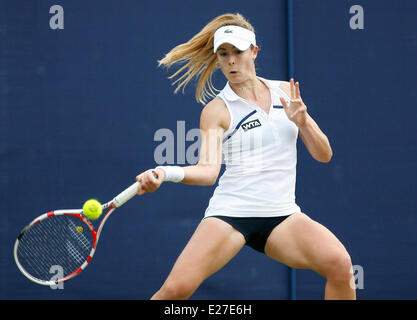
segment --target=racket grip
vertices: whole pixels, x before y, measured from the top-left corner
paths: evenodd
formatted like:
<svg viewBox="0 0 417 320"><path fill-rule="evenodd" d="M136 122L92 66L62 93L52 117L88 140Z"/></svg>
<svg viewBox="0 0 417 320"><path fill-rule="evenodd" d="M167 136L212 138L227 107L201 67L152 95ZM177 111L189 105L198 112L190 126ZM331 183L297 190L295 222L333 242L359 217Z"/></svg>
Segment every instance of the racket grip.
<svg viewBox="0 0 417 320"><path fill-rule="evenodd" d="M138 191L139 183L140 182L136 182L123 191L112 200L113 204L115 207L119 207L121 206L136 195Z"/></svg>

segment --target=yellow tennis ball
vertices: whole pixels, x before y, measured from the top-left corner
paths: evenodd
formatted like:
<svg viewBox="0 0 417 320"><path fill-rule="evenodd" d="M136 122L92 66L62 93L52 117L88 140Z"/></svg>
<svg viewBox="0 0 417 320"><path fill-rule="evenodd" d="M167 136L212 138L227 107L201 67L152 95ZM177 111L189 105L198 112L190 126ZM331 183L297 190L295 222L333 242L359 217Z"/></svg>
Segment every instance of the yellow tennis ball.
<svg viewBox="0 0 417 320"><path fill-rule="evenodd" d="M102 211L102 207L100 202L95 199L91 199L87 201L86 201L83 206L83 212L85 216L89 219L94 220L98 218L101 215Z"/></svg>

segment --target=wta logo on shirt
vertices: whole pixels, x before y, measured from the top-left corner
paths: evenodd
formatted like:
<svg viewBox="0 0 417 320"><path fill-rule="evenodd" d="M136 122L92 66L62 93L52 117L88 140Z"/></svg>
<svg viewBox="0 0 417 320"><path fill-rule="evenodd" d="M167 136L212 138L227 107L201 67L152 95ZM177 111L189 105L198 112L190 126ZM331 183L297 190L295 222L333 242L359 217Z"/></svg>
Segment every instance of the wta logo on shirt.
<svg viewBox="0 0 417 320"><path fill-rule="evenodd" d="M261 126L260 120L256 119L245 123L241 125L242 128L245 132L251 129L253 129L257 127Z"/></svg>

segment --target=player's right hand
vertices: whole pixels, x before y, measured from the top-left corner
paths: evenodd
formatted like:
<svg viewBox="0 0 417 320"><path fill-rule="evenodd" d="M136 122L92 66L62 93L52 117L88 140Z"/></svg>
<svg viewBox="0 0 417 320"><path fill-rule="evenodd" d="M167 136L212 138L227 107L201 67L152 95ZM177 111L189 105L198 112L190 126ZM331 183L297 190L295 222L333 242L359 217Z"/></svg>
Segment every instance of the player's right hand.
<svg viewBox="0 0 417 320"><path fill-rule="evenodd" d="M153 192L157 190L160 186L164 180L165 173L163 170L159 169L150 169L136 176L136 181L139 181L138 195L143 195L144 193Z"/></svg>

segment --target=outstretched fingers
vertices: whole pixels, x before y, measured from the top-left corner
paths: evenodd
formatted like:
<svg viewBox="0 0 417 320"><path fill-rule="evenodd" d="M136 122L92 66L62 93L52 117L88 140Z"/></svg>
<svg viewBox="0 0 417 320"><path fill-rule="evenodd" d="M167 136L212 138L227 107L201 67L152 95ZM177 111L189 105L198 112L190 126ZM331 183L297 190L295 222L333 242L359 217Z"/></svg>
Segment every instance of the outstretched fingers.
<svg viewBox="0 0 417 320"><path fill-rule="evenodd" d="M295 91L296 99L301 99L300 86L299 82L296 82L295 85Z"/></svg>
<svg viewBox="0 0 417 320"><path fill-rule="evenodd" d="M288 109L288 106L286 100L282 97L280 97L280 100L284 108L284 109Z"/></svg>
<svg viewBox="0 0 417 320"><path fill-rule="evenodd" d="M300 87L300 83L297 81L296 83L292 77L290 80L290 99L292 100L301 99Z"/></svg>
<svg viewBox="0 0 417 320"><path fill-rule="evenodd" d="M290 98L291 100L295 98L295 93L294 80L292 77L290 80Z"/></svg>

